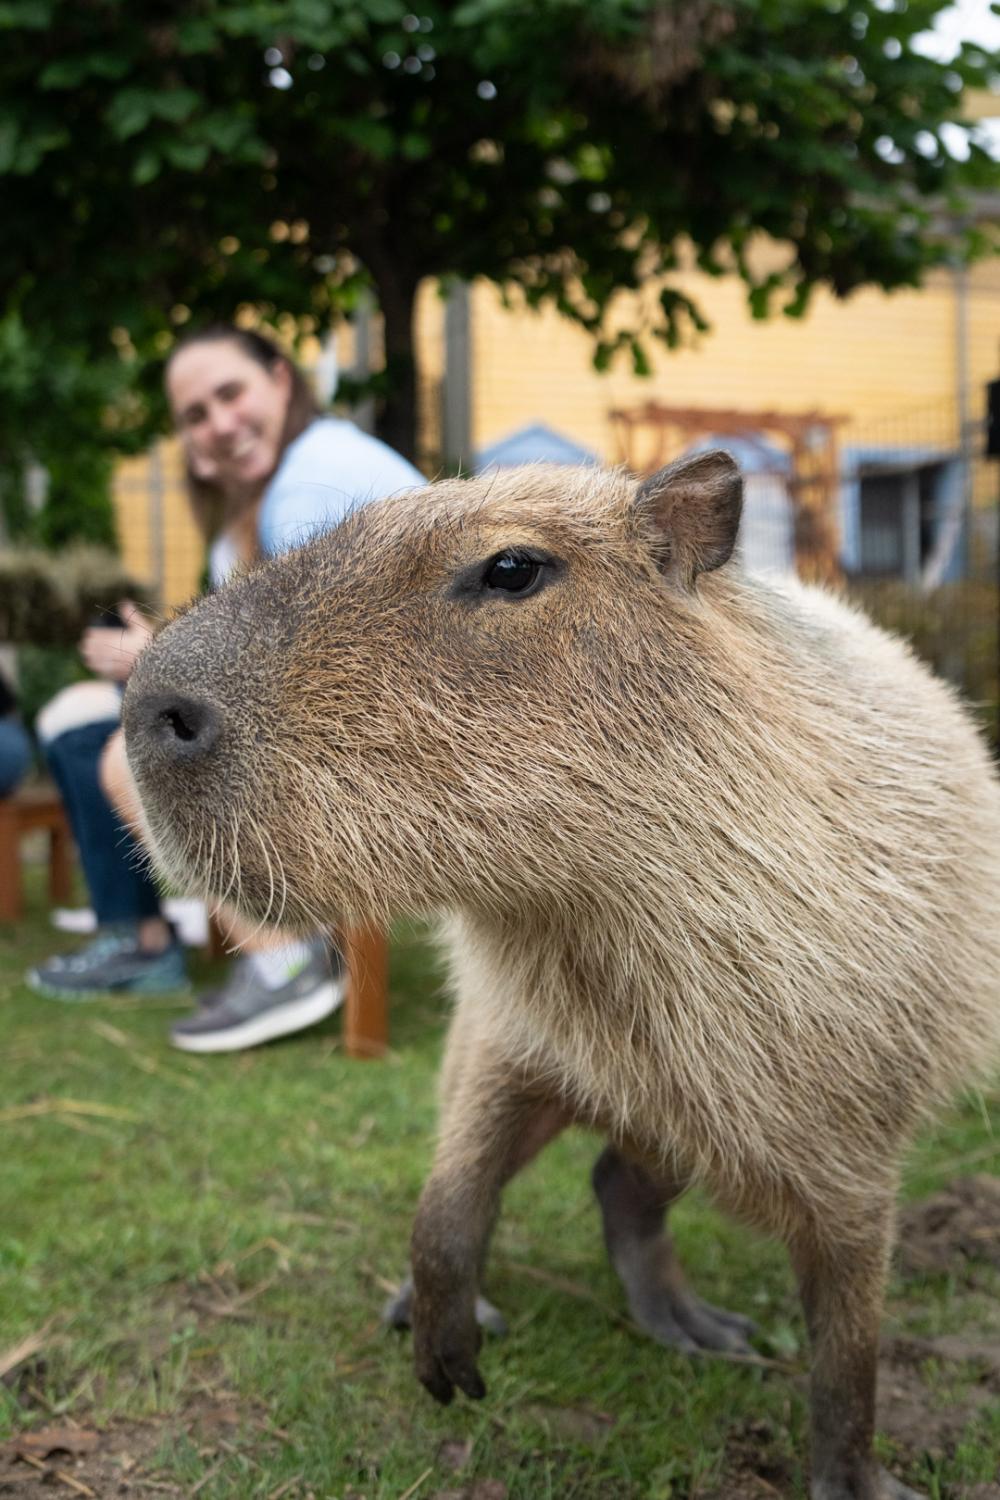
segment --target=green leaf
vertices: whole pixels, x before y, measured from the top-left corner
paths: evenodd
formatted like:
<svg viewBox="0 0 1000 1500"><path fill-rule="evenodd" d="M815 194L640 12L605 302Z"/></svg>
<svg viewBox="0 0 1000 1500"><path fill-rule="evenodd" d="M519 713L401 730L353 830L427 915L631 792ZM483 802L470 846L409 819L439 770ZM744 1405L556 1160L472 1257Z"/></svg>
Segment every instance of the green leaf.
<svg viewBox="0 0 1000 1500"><path fill-rule="evenodd" d="M794 319L801 319L807 311L810 304L813 288L808 281L803 280L798 284L793 297L785 306L783 310L785 316Z"/></svg>
<svg viewBox="0 0 1000 1500"><path fill-rule="evenodd" d="M219 45L219 35L210 21L196 16L189 16L180 21L177 27L176 38L177 52L184 57L214 51Z"/></svg>
<svg viewBox="0 0 1000 1500"><path fill-rule="evenodd" d="M54 5L51 0L8 0L8 3L0 4L0 30L47 30L52 24Z"/></svg>
<svg viewBox="0 0 1000 1500"><path fill-rule="evenodd" d="M340 129L344 138L358 146L369 155L379 160L387 160L395 154L396 146L396 136L389 127L375 120L358 119L342 121Z"/></svg>
<svg viewBox="0 0 1000 1500"><path fill-rule="evenodd" d="M0 144L0 169L21 176L30 176L40 165L46 156L66 145L71 138L66 128L56 127L40 122L32 133L30 127L17 131L15 127Z"/></svg>
<svg viewBox="0 0 1000 1500"><path fill-rule="evenodd" d="M768 316L769 308L770 290L766 285L752 287L749 293L749 304L752 317L756 320L763 320Z"/></svg>
<svg viewBox="0 0 1000 1500"><path fill-rule="evenodd" d="M162 163L158 151L150 148L145 150L138 156L132 171L132 180L137 185L146 185L159 175Z"/></svg>
<svg viewBox="0 0 1000 1500"><path fill-rule="evenodd" d="M114 96L106 112L106 120L114 136L125 141L145 129L153 115L156 95L148 89L126 88Z"/></svg>
<svg viewBox="0 0 1000 1500"><path fill-rule="evenodd" d="M409 132L400 139L400 150L403 157L411 161L418 161L427 158L431 153L433 146L431 139L423 133Z"/></svg>
<svg viewBox="0 0 1000 1500"><path fill-rule="evenodd" d="M203 117L198 123L198 131L211 147L223 155L230 155L240 146L248 142L252 128L248 120L237 115L224 113L220 111Z"/></svg>
<svg viewBox="0 0 1000 1500"><path fill-rule="evenodd" d="M89 77L113 79L124 77L129 70L129 62L127 58L108 53L94 53L79 57L70 57L55 59L44 68L39 76L38 85L43 90L69 89L76 88Z"/></svg>
<svg viewBox="0 0 1000 1500"><path fill-rule="evenodd" d="M13 121L9 120L0 121L0 175L8 173L13 169L15 159L18 135L17 127Z"/></svg>
<svg viewBox="0 0 1000 1500"><path fill-rule="evenodd" d="M610 368L615 348L615 344L601 340L595 346L592 363L595 370L602 373L606 372Z"/></svg>
<svg viewBox="0 0 1000 1500"><path fill-rule="evenodd" d="M199 96L193 89L179 87L151 95L151 111L159 118L175 124L180 123L189 118L199 104Z"/></svg>
<svg viewBox="0 0 1000 1500"><path fill-rule="evenodd" d="M171 164L184 171L199 171L207 162L209 154L209 146L204 142L174 139L165 141L162 148L163 153Z"/></svg>
<svg viewBox="0 0 1000 1500"><path fill-rule="evenodd" d="M637 377L646 378L652 375L652 368L647 354L642 344L637 337L630 340L630 347L632 358L633 372Z"/></svg>
<svg viewBox="0 0 1000 1500"><path fill-rule="evenodd" d="M262 41L266 38L272 42L275 28L272 24L269 6L262 7L254 5L222 7L215 10L220 31L235 37L253 37Z"/></svg>
<svg viewBox="0 0 1000 1500"><path fill-rule="evenodd" d="M400 21L410 8L398 0L365 0L364 12L369 22L379 25L386 25Z"/></svg>

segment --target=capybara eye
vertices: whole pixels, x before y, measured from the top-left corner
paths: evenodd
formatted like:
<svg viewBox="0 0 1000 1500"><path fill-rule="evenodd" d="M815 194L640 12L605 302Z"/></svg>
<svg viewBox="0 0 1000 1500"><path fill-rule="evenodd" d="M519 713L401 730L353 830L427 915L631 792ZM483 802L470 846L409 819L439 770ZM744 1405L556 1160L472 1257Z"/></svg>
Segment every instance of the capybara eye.
<svg viewBox="0 0 1000 1500"><path fill-rule="evenodd" d="M541 576L542 566L531 558L515 551L507 551L502 553L489 564L483 578L485 587L502 590L512 595L524 596L533 590Z"/></svg>

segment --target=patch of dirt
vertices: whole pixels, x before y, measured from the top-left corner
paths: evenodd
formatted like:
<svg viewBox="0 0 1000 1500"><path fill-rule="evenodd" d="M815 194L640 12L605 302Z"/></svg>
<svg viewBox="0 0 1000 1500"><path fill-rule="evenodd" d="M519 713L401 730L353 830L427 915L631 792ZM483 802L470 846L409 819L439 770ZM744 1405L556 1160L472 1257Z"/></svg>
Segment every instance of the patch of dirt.
<svg viewBox="0 0 1000 1500"><path fill-rule="evenodd" d="M768 1422L748 1422L733 1430L727 1442L723 1476L712 1489L698 1492L706 1500L775 1500L776 1496L786 1497L793 1494L793 1473L787 1457L779 1451L775 1432Z"/></svg>
<svg viewBox="0 0 1000 1500"><path fill-rule="evenodd" d="M881 1353L882 1369L904 1366L920 1367L930 1360L946 1365L965 1367L964 1375L972 1374L979 1384L1000 1393L1000 1341L980 1338L969 1338L959 1334L950 1334L929 1338L901 1335L884 1339Z"/></svg>
<svg viewBox="0 0 1000 1500"><path fill-rule="evenodd" d="M2 1378L2 1384L6 1390L12 1392L18 1405L25 1412L46 1411L40 1393L44 1386L48 1373L48 1363L41 1355L20 1362L11 1368Z"/></svg>
<svg viewBox="0 0 1000 1500"><path fill-rule="evenodd" d="M179 1500L185 1492L181 1486L156 1479L150 1461L163 1440L163 1423L153 1422L117 1422L103 1432L67 1424L21 1433L0 1447L0 1496L10 1494L29 1500L52 1500L59 1495L97 1496L104 1500L119 1496L149 1499L158 1495L163 1500Z"/></svg>
<svg viewBox="0 0 1000 1500"><path fill-rule="evenodd" d="M877 1416L877 1426L905 1453L917 1458L924 1454L944 1456L952 1449L969 1422L987 1407L996 1403L996 1393L987 1386L978 1384L967 1387L957 1394L952 1393L946 1402L929 1389L918 1365L906 1360L894 1362L884 1360L880 1363Z"/></svg>
<svg viewBox="0 0 1000 1500"><path fill-rule="evenodd" d="M601 1448L615 1425L615 1418L608 1414L581 1407L551 1407L535 1403L523 1409L523 1414L539 1424L558 1440L575 1443L588 1448Z"/></svg>
<svg viewBox="0 0 1000 1500"><path fill-rule="evenodd" d="M900 1471L921 1464L928 1454L939 1459L949 1457L970 1421L1000 1400L1000 1345L953 1335L929 1339L898 1336L884 1340L879 1365L877 1427L892 1440L899 1454ZM780 1437L767 1422L744 1424L729 1436L721 1481L703 1493L703 1500L783 1500L794 1493L792 1467L781 1447ZM955 1500L1000 1500L1000 1483L969 1486ZM944 1392L928 1382L932 1363L942 1375L952 1372L961 1388Z"/></svg>
<svg viewBox="0 0 1000 1500"><path fill-rule="evenodd" d="M445 1438L439 1445L436 1456L437 1465L449 1471L457 1472L466 1467L471 1457L473 1448L473 1442L471 1438L456 1438Z"/></svg>
<svg viewBox="0 0 1000 1500"><path fill-rule="evenodd" d="M96 1429L65 1419L21 1432L0 1446L0 1500L9 1493L24 1500L54 1500L60 1496L96 1497L100 1500L131 1496L133 1500L180 1500L189 1493L189 1488L163 1477L155 1461L163 1446L180 1440L182 1436L194 1444L204 1462L205 1474L226 1462L229 1456L238 1453L240 1432L252 1426L255 1443L279 1440L284 1436L271 1427L259 1409L222 1390L201 1397L179 1415L135 1421L114 1421L106 1429Z"/></svg>
<svg viewBox="0 0 1000 1500"><path fill-rule="evenodd" d="M943 1272L960 1275L971 1263L984 1262L1000 1269L1000 1180L985 1173L954 1180L928 1198L903 1209L899 1217L898 1262L904 1276Z"/></svg>

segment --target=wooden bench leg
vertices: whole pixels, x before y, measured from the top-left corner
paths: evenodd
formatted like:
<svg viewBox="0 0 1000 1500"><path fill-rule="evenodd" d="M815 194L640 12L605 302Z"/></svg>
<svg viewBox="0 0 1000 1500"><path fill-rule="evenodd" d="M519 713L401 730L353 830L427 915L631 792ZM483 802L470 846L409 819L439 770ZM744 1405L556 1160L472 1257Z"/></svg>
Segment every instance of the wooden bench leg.
<svg viewBox="0 0 1000 1500"><path fill-rule="evenodd" d="M72 843L66 823L60 823L50 828L49 887L49 898L52 906L63 906L68 904L72 897Z"/></svg>
<svg viewBox="0 0 1000 1500"><path fill-rule="evenodd" d="M0 804L0 921L13 923L21 919L23 912L23 899L20 860L20 834L15 812L12 807Z"/></svg>
<svg viewBox="0 0 1000 1500"><path fill-rule="evenodd" d="M342 934L343 954L348 966L348 980L344 1016L345 1050L350 1057L373 1058L381 1056L386 1049L388 1033L387 997L388 945L385 933L375 928L345 929Z"/></svg>

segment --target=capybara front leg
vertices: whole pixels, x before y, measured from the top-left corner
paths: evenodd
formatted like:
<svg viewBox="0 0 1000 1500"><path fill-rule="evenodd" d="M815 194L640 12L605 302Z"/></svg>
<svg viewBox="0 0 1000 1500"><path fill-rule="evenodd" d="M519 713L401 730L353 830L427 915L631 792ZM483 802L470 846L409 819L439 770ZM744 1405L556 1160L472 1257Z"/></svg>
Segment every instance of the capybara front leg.
<svg viewBox="0 0 1000 1500"><path fill-rule="evenodd" d="M800 1287L812 1348L810 1411L812 1455L811 1500L921 1500L917 1494L880 1468L873 1456L877 1355L891 1216L889 1209L871 1214L867 1239L836 1244L814 1231L800 1237L789 1247Z"/></svg>
<svg viewBox="0 0 1000 1500"><path fill-rule="evenodd" d="M463 1081L470 1108L449 1108L434 1167L419 1204L411 1242L412 1296L408 1310L413 1331L416 1373L434 1398L447 1405L457 1388L475 1399L486 1394L476 1362L482 1334L477 1321L477 1290L503 1185L566 1121L561 1109L518 1088L517 1082L486 1069ZM528 1141L534 1150L525 1154Z"/></svg>
<svg viewBox="0 0 1000 1500"><path fill-rule="evenodd" d="M685 1189L687 1182L664 1173L655 1176L608 1145L594 1166L592 1180L602 1213L604 1236L610 1260L623 1284L632 1317L639 1326L661 1345L685 1351L708 1350L749 1353L748 1334L754 1330L750 1319L714 1307L698 1298L688 1287L664 1221L667 1208Z"/></svg>

